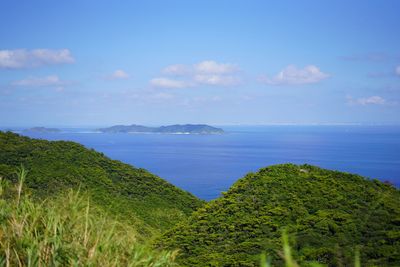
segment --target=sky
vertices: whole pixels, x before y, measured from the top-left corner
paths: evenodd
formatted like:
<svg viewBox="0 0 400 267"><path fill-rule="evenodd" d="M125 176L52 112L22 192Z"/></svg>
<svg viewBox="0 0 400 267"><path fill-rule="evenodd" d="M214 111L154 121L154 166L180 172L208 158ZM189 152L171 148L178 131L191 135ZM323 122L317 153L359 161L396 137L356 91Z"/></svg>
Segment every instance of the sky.
<svg viewBox="0 0 400 267"><path fill-rule="evenodd" d="M268 124L312 124L327 123L400 124L400 1L310 1L235 1L169 1L101 1L97 0L41 1L1 0L0 8L0 126L105 126L117 124L161 125L179 123L204 123L216 125L243 124L249 125Z"/></svg>

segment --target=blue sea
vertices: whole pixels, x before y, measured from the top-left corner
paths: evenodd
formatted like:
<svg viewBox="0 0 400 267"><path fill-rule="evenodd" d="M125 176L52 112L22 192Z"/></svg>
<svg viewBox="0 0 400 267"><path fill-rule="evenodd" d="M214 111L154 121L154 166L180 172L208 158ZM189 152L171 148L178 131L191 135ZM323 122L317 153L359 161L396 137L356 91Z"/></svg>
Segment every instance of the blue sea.
<svg viewBox="0 0 400 267"><path fill-rule="evenodd" d="M210 200L218 197L222 191L226 191L235 181L249 172L255 172L259 169L270 165L283 163L310 164L330 169L354 173L384 181L389 181L397 186L400 186L400 126L309 126L287 125L285 126L228 126L222 127L227 133L220 135L187 135L165 134L111 134L95 133L88 129L63 129L63 133L25 134L32 137L53 140L68 140L77 142L101 152L113 159L119 160L137 167L144 168L157 175L205 200Z"/></svg>

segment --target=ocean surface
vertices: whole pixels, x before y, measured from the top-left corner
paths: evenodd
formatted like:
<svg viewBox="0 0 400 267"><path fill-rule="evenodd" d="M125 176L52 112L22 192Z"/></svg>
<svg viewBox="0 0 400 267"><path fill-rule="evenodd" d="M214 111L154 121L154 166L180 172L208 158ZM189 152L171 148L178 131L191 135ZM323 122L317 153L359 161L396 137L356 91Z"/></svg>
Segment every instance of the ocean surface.
<svg viewBox="0 0 400 267"><path fill-rule="evenodd" d="M227 134L217 135L136 134L113 134L93 133L92 129L74 128L66 128L60 133L29 134L22 133L31 137L52 140L68 140L77 142L101 152L113 159L119 160L137 167L144 168L157 175L205 200L210 200L219 196L221 191L225 191L237 180L249 172L255 172L259 169L273 164L288 163L302 164L306 163L330 169L354 173L384 181L389 181L397 186L400 186L400 126L306 126L289 125L285 126L222 126Z"/></svg>

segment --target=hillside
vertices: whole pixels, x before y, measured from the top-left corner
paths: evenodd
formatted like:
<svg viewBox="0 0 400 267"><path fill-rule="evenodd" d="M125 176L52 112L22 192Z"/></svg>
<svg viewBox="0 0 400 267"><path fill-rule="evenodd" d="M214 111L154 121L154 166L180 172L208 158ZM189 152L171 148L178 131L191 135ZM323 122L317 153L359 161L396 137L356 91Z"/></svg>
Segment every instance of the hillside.
<svg viewBox="0 0 400 267"><path fill-rule="evenodd" d="M332 266L353 266L356 247L360 250L362 266L400 266L400 192L393 187L375 180L370 181L360 176L334 171L330 171L307 165L298 166L289 164L266 167L255 173L251 173L239 180L220 198L208 203L197 211L186 221L179 224L164 235L159 243L159 247L170 249L180 249L179 262L186 266L258 266L260 253L265 252L270 256L275 265L283 265L280 255L282 230L285 228L289 235L294 257L303 267L313 260Z"/></svg>
<svg viewBox="0 0 400 267"><path fill-rule="evenodd" d="M151 127L132 124L134 125L119 125L113 126L106 128L101 128L97 130L104 133L153 133L176 134L220 134L224 133L223 129L214 127L208 125L200 124L195 124L173 125L164 126L156 127Z"/></svg>
<svg viewBox="0 0 400 267"><path fill-rule="evenodd" d="M0 132L0 175L9 180L16 181L15 169L22 164L30 172L25 184L36 198L43 198L60 193L70 188L88 192L94 203L110 214L117 216L135 226L144 234L155 231L163 231L184 218L203 203L191 194L176 187L143 169L139 169L115 160L109 159L101 153L88 149L81 145L73 142L39 140L21 136L10 132Z"/></svg>
<svg viewBox="0 0 400 267"><path fill-rule="evenodd" d="M155 250L138 240L137 229L128 223L123 223L115 220L106 213L95 206L87 195L69 190L53 197L37 201L25 192L24 181L29 178L22 167L17 171L18 181L15 185L8 181L0 178L0 266L133 266L137 267L160 266L166 267L175 266L174 259L177 251L165 251Z"/></svg>

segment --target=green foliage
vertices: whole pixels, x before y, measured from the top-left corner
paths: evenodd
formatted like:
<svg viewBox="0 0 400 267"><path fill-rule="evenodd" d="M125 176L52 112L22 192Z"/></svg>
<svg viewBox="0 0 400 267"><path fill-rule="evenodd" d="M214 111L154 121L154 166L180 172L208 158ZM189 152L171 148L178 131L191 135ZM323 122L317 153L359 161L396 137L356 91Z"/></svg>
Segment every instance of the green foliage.
<svg viewBox="0 0 400 267"><path fill-rule="evenodd" d="M15 169L22 164L29 170L29 178L25 183L35 198L41 199L64 192L68 189L79 189L90 195L93 203L112 215L122 218L140 230L141 235L149 236L153 233L161 232L169 228L177 222L184 220L192 211L204 203L189 193L182 190L143 169L138 169L118 161L109 159L102 154L74 142L58 141L51 141L32 139L9 132L0 132L0 176L10 181L16 182Z"/></svg>
<svg viewBox="0 0 400 267"><path fill-rule="evenodd" d="M146 266L175 266L174 259L177 252L152 250L147 246L139 244L137 240L137 232L135 228L127 224L110 219L103 211L90 204L89 197L80 195L71 190L54 198L44 200L40 202L35 201L30 197L22 193L22 183L26 173L22 168L19 174L20 181L15 188L1 178L0 183L0 266ZM11 193L5 198L5 192Z"/></svg>
<svg viewBox="0 0 400 267"><path fill-rule="evenodd" d="M322 169L307 165L298 166L290 164L272 166L247 175L238 181L220 198L205 204L190 194L177 188L149 172L110 159L99 153L72 142L36 140L10 133L0 132L0 179L0 210L0 265L47 266L171 266L179 249L178 262L184 266L260 266L338 266L400 266L400 191L391 186L375 180L367 180L360 176ZM152 242L152 236L164 231L156 246L162 250L152 250L146 245ZM30 173L20 166L17 177L15 171L22 163ZM78 195L77 191L83 192L83 197Z"/></svg>
<svg viewBox="0 0 400 267"><path fill-rule="evenodd" d="M297 267L299 266L296 261L292 258L291 248L289 243L289 239L287 234L285 230L284 229L282 236L283 255L281 255L284 261L284 265L287 267ZM271 267L270 259L266 257L265 253L262 253L260 257L260 267ZM354 267L360 267L360 259L359 252L360 251L356 250L356 254L354 258ZM322 267L326 265L323 265L315 262L311 262L307 264L307 265L311 267Z"/></svg>
<svg viewBox="0 0 400 267"><path fill-rule="evenodd" d="M158 247L181 250L177 261L186 266L259 266L260 254L264 252L272 258L271 264L281 266L296 259L300 266L316 266L320 264L331 266L351 266L361 258L361 266L400 266L400 191L391 186L375 180L370 181L358 175L326 170L307 165L298 166L290 164L283 164L262 169L257 173L251 173L236 182L224 196L208 203L193 213L189 219L180 223L162 236L158 243ZM282 245L281 234L284 227L290 239L284 239L283 246L285 251L281 252Z"/></svg>

